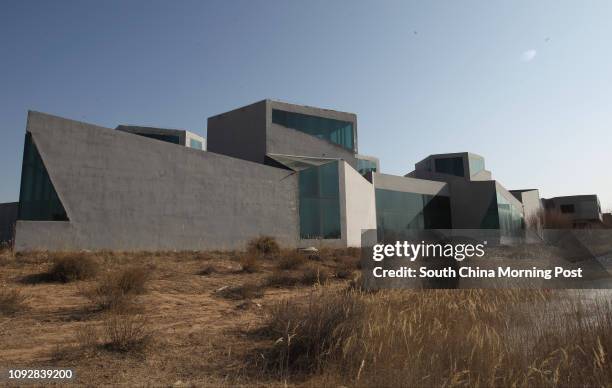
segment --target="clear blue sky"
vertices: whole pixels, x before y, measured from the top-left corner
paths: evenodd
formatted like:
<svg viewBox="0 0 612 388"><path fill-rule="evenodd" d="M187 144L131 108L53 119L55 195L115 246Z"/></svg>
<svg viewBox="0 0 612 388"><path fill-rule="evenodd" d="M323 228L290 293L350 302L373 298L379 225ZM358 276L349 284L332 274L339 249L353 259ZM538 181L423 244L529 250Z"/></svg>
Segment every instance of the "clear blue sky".
<svg viewBox="0 0 612 388"><path fill-rule="evenodd" d="M353 112L358 114L360 152L380 156L382 171L400 175L412 170L414 163L431 153L470 151L483 155L495 178L508 188L539 188L543 197L597 192L605 209L612 209L612 1L400 1L396 2L320 1L1 1L0 6L0 201L17 200L26 114L31 109L110 127L122 123L185 128L205 135L206 117L266 98Z"/></svg>

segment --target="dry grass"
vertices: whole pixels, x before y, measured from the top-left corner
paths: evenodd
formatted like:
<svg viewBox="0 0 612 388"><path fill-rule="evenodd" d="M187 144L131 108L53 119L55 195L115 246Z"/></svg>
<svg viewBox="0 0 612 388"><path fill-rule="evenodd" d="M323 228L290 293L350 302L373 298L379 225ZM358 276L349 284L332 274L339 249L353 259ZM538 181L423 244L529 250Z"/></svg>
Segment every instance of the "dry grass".
<svg viewBox="0 0 612 388"><path fill-rule="evenodd" d="M14 288L0 287L0 315L7 316L11 316L25 309L26 305L27 296L25 296L21 290Z"/></svg>
<svg viewBox="0 0 612 388"><path fill-rule="evenodd" d="M197 273L198 275L203 276L207 276L217 272L216 268L215 267L211 265L207 265Z"/></svg>
<svg viewBox="0 0 612 388"><path fill-rule="evenodd" d="M299 268L304 265L308 261L304 255L297 252L284 252L276 261L278 269L283 270L290 270Z"/></svg>
<svg viewBox="0 0 612 388"><path fill-rule="evenodd" d="M239 300L260 298L264 296L264 291L262 286L258 284L254 283L247 283L239 286L229 287L222 290L217 293L221 296L228 299Z"/></svg>
<svg viewBox="0 0 612 388"><path fill-rule="evenodd" d="M145 317L138 315L111 315L104 323L105 341L103 345L104 348L113 351L125 353L143 353L150 344L153 337L151 332L148 327Z"/></svg>
<svg viewBox="0 0 612 388"><path fill-rule="evenodd" d="M240 257L241 271L247 273L255 273L261 271L261 264L259 258L255 254L247 253Z"/></svg>
<svg viewBox="0 0 612 388"><path fill-rule="evenodd" d="M260 271L248 274L237 270L243 252L100 252L84 253L106 271L93 281L21 285L18 280L27 274L38 273L54 263L58 255L43 252L17 255L0 268L0 282L27 294L27 312L0 319L0 363L25 368L40 365L75 368L78 372L75 384L103 386L337 386L522 386L545 387L610 386L612 309L605 301L612 300L612 293L590 294L587 299L559 291L478 290L384 291L372 293L345 290L348 282L338 280L340 271L351 271L358 278L358 251L321 250L318 261L281 271L276 261L259 256ZM92 313L92 301L100 301L106 311ZM197 275L209 266L216 269L214 277ZM54 349L64 348L64 358L54 358ZM502 257L512 257L522 253L511 248ZM144 271L145 275L120 275L126 271ZM92 299L83 298L82 289L94 292Z"/></svg>
<svg viewBox="0 0 612 388"><path fill-rule="evenodd" d="M266 285L270 287L292 287L300 283L300 278L298 275L284 271L277 270L271 274L266 278Z"/></svg>
<svg viewBox="0 0 612 388"><path fill-rule="evenodd" d="M94 261L90 255L77 253L60 253L54 255L53 263L47 272L33 275L25 279L25 282L33 283L40 282L55 282L66 283L74 281L91 279L97 275L98 271L98 264Z"/></svg>
<svg viewBox="0 0 612 388"><path fill-rule="evenodd" d="M303 272L301 276L301 283L306 285L321 284L325 284L330 277L329 272L325 268L318 266L313 266L306 268Z"/></svg>
<svg viewBox="0 0 612 388"><path fill-rule="evenodd" d="M248 242L247 247L247 252L264 256L273 256L277 255L280 251L280 246L273 237L267 236L261 236Z"/></svg>
<svg viewBox="0 0 612 388"><path fill-rule="evenodd" d="M110 273L105 276L96 284L92 287L88 288L82 290L82 294L90 300L98 310L120 310L130 307L131 296L144 293L146 290L145 286L149 276L147 270L141 267L132 266L116 271Z"/></svg>
<svg viewBox="0 0 612 388"><path fill-rule="evenodd" d="M543 318L516 305L529 309L535 303L544 303L549 299L545 292L522 290L477 290L439 291L387 291L369 295L355 291L335 293L324 292L313 296L307 304L285 301L273 308L263 333L274 342L264 353L264 369L280 378L310 376L329 385L386 386L606 386L612 381L612 305L599 305L594 315L588 316L574 304L565 304L561 310L548 310Z"/></svg>

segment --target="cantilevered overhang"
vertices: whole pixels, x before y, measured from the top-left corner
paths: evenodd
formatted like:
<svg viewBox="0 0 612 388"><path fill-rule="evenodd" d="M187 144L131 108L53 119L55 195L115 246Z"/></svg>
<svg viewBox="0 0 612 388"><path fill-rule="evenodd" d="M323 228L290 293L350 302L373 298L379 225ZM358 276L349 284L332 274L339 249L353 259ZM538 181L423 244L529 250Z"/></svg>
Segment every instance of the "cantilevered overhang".
<svg viewBox="0 0 612 388"><path fill-rule="evenodd" d="M294 171L300 171L309 168L318 166L332 162L338 160L343 160L338 158L328 158L318 157L302 156L292 155L276 154L268 153L267 156L277 162L290 169Z"/></svg>

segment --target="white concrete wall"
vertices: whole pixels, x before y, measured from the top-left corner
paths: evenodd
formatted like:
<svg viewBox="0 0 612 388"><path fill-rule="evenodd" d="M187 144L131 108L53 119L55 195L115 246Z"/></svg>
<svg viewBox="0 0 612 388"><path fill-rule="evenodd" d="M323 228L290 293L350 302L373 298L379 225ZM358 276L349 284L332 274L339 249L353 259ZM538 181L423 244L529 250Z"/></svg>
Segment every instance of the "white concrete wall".
<svg viewBox="0 0 612 388"><path fill-rule="evenodd" d="M360 247L362 230L376 230L376 210L374 185L367 180L346 162L340 162L340 184L342 231L342 237L348 247Z"/></svg>

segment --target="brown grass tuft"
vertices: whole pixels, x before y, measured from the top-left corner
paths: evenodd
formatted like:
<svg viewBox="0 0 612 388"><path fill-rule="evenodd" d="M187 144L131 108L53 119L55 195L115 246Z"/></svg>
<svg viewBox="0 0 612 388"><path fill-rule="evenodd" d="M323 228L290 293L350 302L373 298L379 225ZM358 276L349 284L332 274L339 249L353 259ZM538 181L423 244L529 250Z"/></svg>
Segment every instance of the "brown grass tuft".
<svg viewBox="0 0 612 388"><path fill-rule="evenodd" d="M262 286L258 284L252 283L248 283L239 286L229 287L219 292L222 297L229 299L238 300L249 299L262 298L264 295L264 291Z"/></svg>
<svg viewBox="0 0 612 388"><path fill-rule="evenodd" d="M0 315L11 316L18 312L23 311L26 307L26 303L27 297L18 289L11 288L5 287L0 287Z"/></svg>
<svg viewBox="0 0 612 388"><path fill-rule="evenodd" d="M153 337L151 332L148 328L144 317L139 315L111 315L104 323L104 329L105 337L104 348L113 351L124 353L141 353L145 351L150 344Z"/></svg>
<svg viewBox="0 0 612 388"><path fill-rule="evenodd" d="M282 271L277 270L271 274L266 278L266 285L270 287L291 287L296 285L300 283L301 279L297 276L288 272Z"/></svg>
<svg viewBox="0 0 612 388"><path fill-rule="evenodd" d="M130 308L131 296L144 293L146 290L145 286L149 276L147 271L140 267L128 267L128 268L108 274L103 278L93 287L82 291L83 295L90 299L99 310L122 310Z"/></svg>
<svg viewBox="0 0 612 388"><path fill-rule="evenodd" d="M90 279L96 275L98 271L98 265L93 259L86 255L76 254L67 254L57 257L47 274L49 280L65 283L73 281Z"/></svg>
<svg viewBox="0 0 612 388"><path fill-rule="evenodd" d="M248 253L241 256L240 259L241 271L247 273L252 273L259 272L261 268L261 263L256 255Z"/></svg>
<svg viewBox="0 0 612 388"><path fill-rule="evenodd" d="M612 307L611 303L597 304L590 315L579 304L557 302L550 305L550 293L536 290L390 290L367 294L357 291L314 293L308 304L286 301L274 306L262 333L271 340L271 345L263 352L264 370L283 379L308 376L349 386L607 386L612 379L612 362L608 356L612 350ZM514 330L517 326L527 328L518 333ZM534 314L533 305L540 306Z"/></svg>
<svg viewBox="0 0 612 388"><path fill-rule="evenodd" d="M250 240L247 245L247 252L254 254L258 254L264 256L275 256L280 252L280 248L274 237L266 236L260 236L260 237Z"/></svg>
<svg viewBox="0 0 612 388"><path fill-rule="evenodd" d="M301 283L306 285L321 284L325 284L330 277L329 272L325 269L321 267L316 266L312 266L305 269L301 276Z"/></svg>
<svg viewBox="0 0 612 388"><path fill-rule="evenodd" d="M307 260L305 256L299 253L295 252L289 252L281 255L277 260L277 268L283 270L287 270L296 269L304 265Z"/></svg>

